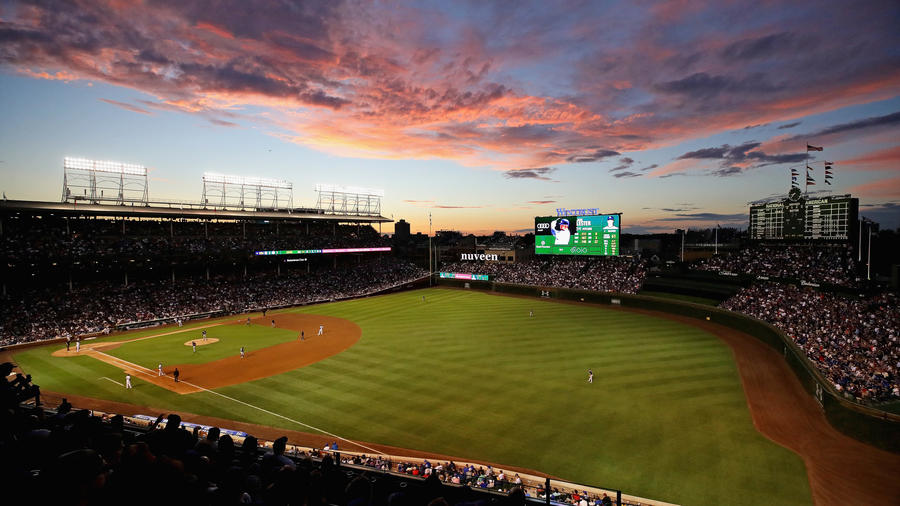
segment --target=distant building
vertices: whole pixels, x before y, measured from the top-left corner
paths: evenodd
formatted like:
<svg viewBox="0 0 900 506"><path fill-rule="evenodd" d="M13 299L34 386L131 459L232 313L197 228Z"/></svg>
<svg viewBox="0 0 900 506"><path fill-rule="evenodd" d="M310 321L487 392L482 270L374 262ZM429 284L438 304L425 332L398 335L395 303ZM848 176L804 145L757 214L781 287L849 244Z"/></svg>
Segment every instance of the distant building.
<svg viewBox="0 0 900 506"><path fill-rule="evenodd" d="M410 224L403 219L401 219L395 223L394 234L394 240L399 243L403 243L404 244L408 242L410 238Z"/></svg>

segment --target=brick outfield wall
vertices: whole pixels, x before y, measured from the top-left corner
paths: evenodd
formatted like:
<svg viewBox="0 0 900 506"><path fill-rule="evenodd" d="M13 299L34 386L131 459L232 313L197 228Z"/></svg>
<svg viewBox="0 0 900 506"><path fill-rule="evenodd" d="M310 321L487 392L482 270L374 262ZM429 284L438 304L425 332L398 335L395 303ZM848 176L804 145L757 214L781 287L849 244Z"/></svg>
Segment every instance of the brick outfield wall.
<svg viewBox="0 0 900 506"><path fill-rule="evenodd" d="M544 287L493 282L435 278L435 284L461 288L467 285L472 289L519 295L637 308L663 312L705 320L708 315L713 321L754 337L776 350L788 364L808 394L814 397L822 407L829 423L843 433L863 442L894 453L900 453L900 416L849 399L840 393L819 373L793 341L781 331L768 323L742 314L718 308L674 300L646 296L595 292L555 287Z"/></svg>

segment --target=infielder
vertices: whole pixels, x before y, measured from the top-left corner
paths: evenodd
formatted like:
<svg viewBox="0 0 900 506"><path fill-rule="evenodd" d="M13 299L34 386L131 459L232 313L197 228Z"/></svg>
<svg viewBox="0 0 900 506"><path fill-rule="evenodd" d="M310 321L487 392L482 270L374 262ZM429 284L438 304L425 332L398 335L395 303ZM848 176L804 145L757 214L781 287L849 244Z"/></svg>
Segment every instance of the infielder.
<svg viewBox="0 0 900 506"><path fill-rule="evenodd" d="M304 333L304 332L302 329L299 336L299 338L301 341L305 340Z"/></svg>
<svg viewBox="0 0 900 506"><path fill-rule="evenodd" d="M324 325L322 325L320 324L318 331L318 336L322 336L324 332Z"/></svg>
<svg viewBox="0 0 900 506"><path fill-rule="evenodd" d="M161 363L158 363L158 376L163 376L163 367Z"/></svg>
<svg viewBox="0 0 900 506"><path fill-rule="evenodd" d="M132 389L131 377L129 373L128 375L126 372L125 381L125 388L128 389Z"/></svg>
<svg viewBox="0 0 900 506"><path fill-rule="evenodd" d="M593 383L593 373L591 369L589 369L589 372L588 383Z"/></svg>
<svg viewBox="0 0 900 506"><path fill-rule="evenodd" d="M275 326L275 320L273 319L272 318L271 323L272 328L275 328L276 324Z"/></svg>
<svg viewBox="0 0 900 506"><path fill-rule="evenodd" d="M197 346L195 341L192 341L192 347L193 353L196 353L196 346Z"/></svg>
<svg viewBox="0 0 900 506"><path fill-rule="evenodd" d="M202 338L205 342L207 339L207 331L205 328L202 332Z"/></svg>
<svg viewBox="0 0 900 506"><path fill-rule="evenodd" d="M244 358L245 354L245 351L243 345L240 349L240 354L241 358Z"/></svg>
<svg viewBox="0 0 900 506"><path fill-rule="evenodd" d="M76 353L80 352L80 338L79 338L77 339L76 340Z"/></svg>

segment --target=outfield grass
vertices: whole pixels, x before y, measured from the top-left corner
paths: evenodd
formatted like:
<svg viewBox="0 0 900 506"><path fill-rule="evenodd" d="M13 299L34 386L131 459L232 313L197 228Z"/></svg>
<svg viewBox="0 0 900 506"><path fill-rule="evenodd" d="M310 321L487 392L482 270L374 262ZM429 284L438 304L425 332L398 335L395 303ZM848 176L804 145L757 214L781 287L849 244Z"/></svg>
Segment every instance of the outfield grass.
<svg viewBox="0 0 900 506"><path fill-rule="evenodd" d="M668 320L614 309L446 289L428 290L301 308L294 311L340 317L355 321L363 330L362 340L346 351L307 367L254 382L217 389L225 394L345 437L532 468L572 481L621 489L626 493L684 504L811 504L805 467L798 456L768 440L754 429L731 351L721 341L700 329ZM118 369L87 357L61 359L48 357L54 346L23 351L14 357L42 388L302 430L294 424L205 392L182 396L140 381L132 392L97 377L121 377ZM114 350L117 356L152 366L166 353L179 353L178 363L191 353L183 334L131 343ZM281 340L276 329L257 327L264 339ZM596 373L593 385L586 384L588 367ZM213 360L215 344L203 358Z"/></svg>

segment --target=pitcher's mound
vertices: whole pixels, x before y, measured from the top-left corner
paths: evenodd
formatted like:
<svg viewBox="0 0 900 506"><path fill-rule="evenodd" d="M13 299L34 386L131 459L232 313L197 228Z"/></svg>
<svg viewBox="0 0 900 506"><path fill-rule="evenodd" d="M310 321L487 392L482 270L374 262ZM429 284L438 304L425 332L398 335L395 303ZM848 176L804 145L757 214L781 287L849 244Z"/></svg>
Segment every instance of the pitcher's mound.
<svg viewBox="0 0 900 506"><path fill-rule="evenodd" d="M192 346L194 343L198 346L203 346L215 343L220 340L217 338L208 338L205 340L202 339L198 340L185 341L184 346Z"/></svg>

